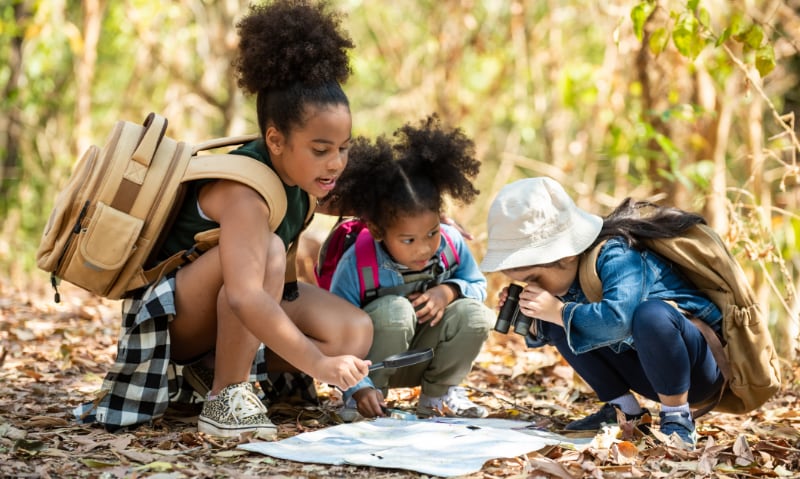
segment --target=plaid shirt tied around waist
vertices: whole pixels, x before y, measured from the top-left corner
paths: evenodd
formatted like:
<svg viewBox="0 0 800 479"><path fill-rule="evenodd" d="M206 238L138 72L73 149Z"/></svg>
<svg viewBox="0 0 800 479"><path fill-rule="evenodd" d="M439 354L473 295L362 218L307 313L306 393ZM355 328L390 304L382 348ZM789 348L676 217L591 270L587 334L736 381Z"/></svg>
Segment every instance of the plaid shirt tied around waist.
<svg viewBox="0 0 800 479"><path fill-rule="evenodd" d="M88 423L97 422L112 432L123 427L148 423L164 415L170 402L191 402L196 400L196 396L190 386L184 383L180 374L181 367L170 362L170 339L168 327L175 314L175 272L144 290L143 295L123 300L122 305L122 320L116 360L106 375L101 388L95 400L81 405L74 409L73 413L79 422ZM305 374L291 373L268 375L265 350L262 344L257 353L251 371L251 382L259 381L268 399L285 396L290 393L299 394L303 399L316 401L316 391L312 379Z"/></svg>

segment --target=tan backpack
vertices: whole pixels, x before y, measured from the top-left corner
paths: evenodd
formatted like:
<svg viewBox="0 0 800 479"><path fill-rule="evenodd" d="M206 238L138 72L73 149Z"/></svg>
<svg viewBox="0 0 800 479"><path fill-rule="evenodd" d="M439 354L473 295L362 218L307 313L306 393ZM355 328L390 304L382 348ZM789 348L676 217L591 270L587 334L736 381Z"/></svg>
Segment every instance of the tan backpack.
<svg viewBox="0 0 800 479"><path fill-rule="evenodd" d="M740 266L715 231L706 225L697 224L678 237L642 240L648 249L679 267L684 276L719 307L723 315L722 326L722 341L704 321L693 320L707 341L726 382L719 396L691 407L697 408L693 416L697 417L713 409L722 412L740 414L758 408L780 389L781 381L779 362L766 321L746 276ZM596 302L602 299L602 286L595 267L601 244L582 255L579 272L581 288L590 301Z"/></svg>
<svg viewBox="0 0 800 479"><path fill-rule="evenodd" d="M257 139L256 135L220 138L194 145L166 137L167 119L152 112L142 125L118 120L102 149L94 144L87 150L76 166L66 186L58 195L37 252L37 266L50 274L57 303L60 299L57 287L61 279L104 297L117 300L130 292L156 281L169 272L192 260L217 243L219 234L218 229L197 233L193 247L154 265L152 257L158 250L162 233L169 228L183 196L188 181L211 178L238 181L256 190L268 203L270 211L269 225L273 232L281 222L286 212L286 198L282 182L272 169L250 157L231 154L197 154L202 151L245 143ZM287 263L287 279L292 273L293 260ZM288 257L294 257L296 242Z"/></svg>

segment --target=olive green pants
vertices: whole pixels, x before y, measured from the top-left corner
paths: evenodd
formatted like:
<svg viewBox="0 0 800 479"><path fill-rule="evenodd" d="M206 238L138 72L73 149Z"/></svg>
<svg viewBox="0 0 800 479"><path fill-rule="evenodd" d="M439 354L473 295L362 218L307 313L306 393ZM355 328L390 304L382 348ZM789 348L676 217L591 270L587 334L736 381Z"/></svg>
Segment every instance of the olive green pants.
<svg viewBox="0 0 800 479"><path fill-rule="evenodd" d="M427 323L418 323L414 309L407 298L399 296L385 296L372 301L364 309L372 319L374 327L373 343L367 358L374 363L381 361L388 356L412 349L432 348L435 354L431 360L415 365L401 368L376 370L369 374L377 389L387 392L388 388L421 386L423 394L436 397L446 394L448 389L461 383L469 372L475 359L494 324L495 318L494 312L480 301L464 298L452 302L446 309L440 322L432 327Z"/></svg>

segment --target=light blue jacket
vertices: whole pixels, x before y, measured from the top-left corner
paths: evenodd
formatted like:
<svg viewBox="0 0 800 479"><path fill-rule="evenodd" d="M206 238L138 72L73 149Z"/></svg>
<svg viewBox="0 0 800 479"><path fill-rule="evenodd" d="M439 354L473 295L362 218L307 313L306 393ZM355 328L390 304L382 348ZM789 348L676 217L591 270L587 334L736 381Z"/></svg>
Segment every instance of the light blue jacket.
<svg viewBox="0 0 800 479"><path fill-rule="evenodd" d="M486 299L487 291L487 282L476 261L459 231L449 225L441 224L441 228L451 239L459 259L458 265L443 274L443 282L456 285L460 291L460 297L475 299L482 302ZM359 276L357 271L355 247L350 247L341 257L332 278L330 291L357 306L361 307ZM379 242L375 241L377 263L379 267L379 281L382 288L403 285L402 266L394 261ZM435 256L442 263L440 254L447 245L443 234Z"/></svg>
<svg viewBox="0 0 800 479"><path fill-rule="evenodd" d="M674 302L680 310L695 318L701 319L718 331L721 326L722 314L716 305L701 293L669 262L646 250L639 251L632 248L621 238L612 238L602 247L596 263L596 268L603 287L603 298L600 302L590 303L581 289L577 278L566 295L561 298L565 303L562 318L569 347L577 354L608 346L618 353L635 346L631 333L632 317L636 307L647 299L659 299ZM536 338L528 336L528 345L535 346L548 339L541 334Z"/></svg>

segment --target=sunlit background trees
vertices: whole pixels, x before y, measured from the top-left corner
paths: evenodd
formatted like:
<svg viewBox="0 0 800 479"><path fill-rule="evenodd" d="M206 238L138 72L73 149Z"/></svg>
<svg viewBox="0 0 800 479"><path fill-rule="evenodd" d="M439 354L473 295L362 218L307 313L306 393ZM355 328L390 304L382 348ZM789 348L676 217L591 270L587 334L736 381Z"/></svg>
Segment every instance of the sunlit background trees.
<svg viewBox="0 0 800 479"><path fill-rule="evenodd" d="M471 244L480 259L484 248L486 210L495 192L505 183L526 176L549 175L564 183L582 207L604 215L625 196L662 201L703 213L724 237L749 274L770 317L777 345L783 357L792 359L798 337L798 303L794 286L800 273L797 154L800 148L794 114L799 105L800 1L454 0L337 0L331 5L345 14L344 22L357 46L352 55L353 76L345 86L351 100L355 134L378 135L433 112L473 137L484 167L478 181L482 194L477 203L450 212L476 236ZM236 46L235 21L247 10L247 0L123 0L10 0L0 4L0 193L0 262L4 277L19 286L46 280L46 275L35 270L34 253L53 200L85 146L103 141L114 120L142 121L149 111L161 112L170 120L169 135L189 141L256 131L252 100L238 92L231 66ZM502 278L489 278L496 288Z"/></svg>

